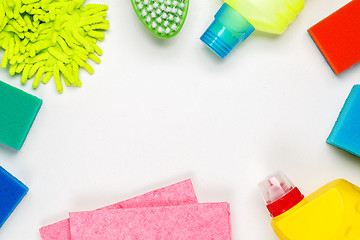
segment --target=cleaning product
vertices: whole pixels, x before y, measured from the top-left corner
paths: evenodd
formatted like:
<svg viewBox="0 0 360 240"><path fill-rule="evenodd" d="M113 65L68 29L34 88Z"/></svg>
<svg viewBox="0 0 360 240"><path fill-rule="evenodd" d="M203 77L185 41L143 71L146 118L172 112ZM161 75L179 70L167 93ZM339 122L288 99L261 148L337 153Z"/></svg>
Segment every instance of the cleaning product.
<svg viewBox="0 0 360 240"><path fill-rule="evenodd" d="M308 31L314 41L336 75L337 75L348 69L360 61L360 43L360 1L350 1L350 2L337 11L313 26Z"/></svg>
<svg viewBox="0 0 360 240"><path fill-rule="evenodd" d="M0 81L0 143L4 144L16 150L20 150L26 138L42 104L42 100L36 97L25 92Z"/></svg>
<svg viewBox="0 0 360 240"><path fill-rule="evenodd" d="M355 155L360 157L360 110L360 85L355 85L352 89L339 115L338 119L335 124L332 131L327 140L327 143L337 147Z"/></svg>
<svg viewBox="0 0 360 240"><path fill-rule="evenodd" d="M53 77L54 77L56 87L59 93L63 92L63 88L61 76L67 86L75 86L80 87L82 84L79 78L79 68L83 68L90 73L94 73L94 69L86 62L89 58L98 64L101 61L97 55L102 55L102 50L96 45L97 41L102 41L105 37L103 30L109 29L109 21L105 20L107 7L106 5L90 4L83 6L83 0L0 0L0 45L5 51L1 63L1 67L5 69L10 62L9 72L11 76L17 73L22 73L21 83L24 84L30 79L35 76L32 87L37 88L41 82L46 83Z"/></svg>
<svg viewBox="0 0 360 240"><path fill-rule="evenodd" d="M123 201L95 210L96 211L100 211L114 209L120 209L143 208L166 206L185 205L198 203L194 188L193 189L192 181L190 179L162 188L155 190L133 198ZM50 225L42 227L40 230L40 234L43 240L74 240L71 238L70 225L70 220L69 218Z"/></svg>
<svg viewBox="0 0 360 240"><path fill-rule="evenodd" d="M20 202L29 190L25 185L13 176L0 166L0 228L15 209Z"/></svg>
<svg viewBox="0 0 360 240"><path fill-rule="evenodd" d="M345 180L341 179L330 182L305 198L296 186L291 183L285 175L281 173L277 173L260 183L260 187L268 209L272 218L272 226L278 237L283 240L358 240L360 235L360 188Z"/></svg>
<svg viewBox="0 0 360 240"><path fill-rule="evenodd" d="M301 12L304 7L304 0L225 0L225 2L215 16L215 20L213 22L201 37L201 40L222 58L225 58L229 53L238 43L246 40L247 38L255 29L261 31L274 34L280 34L284 32L289 24L293 21L297 14Z"/></svg>
<svg viewBox="0 0 360 240"><path fill-rule="evenodd" d="M222 202L220 203L202 203L174 206L153 207L147 208L118 209L98 211L69 213L70 219L71 240L231 240L231 232L230 207L229 203Z"/></svg>
<svg viewBox="0 0 360 240"><path fill-rule="evenodd" d="M171 38L177 35L181 30L186 18L189 6L189 0L131 0L134 9L137 15L140 20L148 30L158 38L166 39Z"/></svg>

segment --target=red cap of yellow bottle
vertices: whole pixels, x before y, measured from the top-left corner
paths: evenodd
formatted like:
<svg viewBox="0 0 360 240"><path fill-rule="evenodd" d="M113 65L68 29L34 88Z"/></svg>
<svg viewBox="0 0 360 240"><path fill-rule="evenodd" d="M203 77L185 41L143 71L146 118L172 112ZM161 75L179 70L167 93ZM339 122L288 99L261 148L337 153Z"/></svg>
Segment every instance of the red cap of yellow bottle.
<svg viewBox="0 0 360 240"><path fill-rule="evenodd" d="M300 191L287 177L287 176L280 172L278 172L273 175L269 176L266 180L262 181L259 185L260 188L267 207L272 217L276 217L292 208L296 205L302 200L304 199L304 195Z"/></svg>

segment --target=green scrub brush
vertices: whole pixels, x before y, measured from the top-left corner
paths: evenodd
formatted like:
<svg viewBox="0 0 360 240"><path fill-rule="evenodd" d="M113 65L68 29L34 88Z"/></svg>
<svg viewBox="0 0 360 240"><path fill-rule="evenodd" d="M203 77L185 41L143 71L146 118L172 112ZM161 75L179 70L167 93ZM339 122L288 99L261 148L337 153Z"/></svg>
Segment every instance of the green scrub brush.
<svg viewBox="0 0 360 240"><path fill-rule="evenodd" d="M109 21L105 20L107 5L90 4L82 7L84 0L0 0L0 46L5 50L0 67L6 68L9 62L10 64L9 74L13 75L17 73L22 73L21 83L24 84L35 75L32 87L37 88L40 82L47 83L53 76L58 93L64 92L61 77L67 86L75 86L80 87L82 84L79 78L79 68L85 68L90 74L94 73L93 68L86 62L88 58L97 63L101 62L98 56L102 55L102 50L96 45L97 41L103 41L106 35L101 31L109 29Z"/></svg>
<svg viewBox="0 0 360 240"><path fill-rule="evenodd" d="M164 39L172 38L179 33L185 21L187 14L189 6L189 0L131 0L134 9L137 15L146 28L157 37Z"/></svg>

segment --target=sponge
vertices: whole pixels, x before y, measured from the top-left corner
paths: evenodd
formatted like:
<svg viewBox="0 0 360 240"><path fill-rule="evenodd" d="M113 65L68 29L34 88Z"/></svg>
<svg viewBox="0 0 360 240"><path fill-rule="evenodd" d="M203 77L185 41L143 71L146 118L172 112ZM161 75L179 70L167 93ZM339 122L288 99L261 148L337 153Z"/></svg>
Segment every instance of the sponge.
<svg viewBox="0 0 360 240"><path fill-rule="evenodd" d="M109 29L109 21L105 20L107 13L108 6L104 5L94 4L83 5L84 0L0 0L0 45L5 51L2 61L1 67L5 69L10 62L9 74L13 75L17 73L22 73L21 83L24 84L30 79L35 76L32 86L36 89L41 82L46 83L53 77L55 82L56 87L59 93L63 93L63 87L61 75L66 86L73 86L80 87L82 84L79 78L79 68L83 68L93 75L94 69L86 62L89 58L97 63L101 62L98 56L102 55L102 50L96 45L97 41L103 41L106 35L101 31Z"/></svg>
<svg viewBox="0 0 360 240"><path fill-rule="evenodd" d="M310 28L308 31L321 52L326 59L333 71L337 75L348 69L360 61L360 7L360 1L354 0L331 15Z"/></svg>
<svg viewBox="0 0 360 240"><path fill-rule="evenodd" d="M326 142L335 146L351 153L359 157L360 157L360 110L360 85L355 85L352 90L347 100L331 133Z"/></svg>
<svg viewBox="0 0 360 240"><path fill-rule="evenodd" d="M0 227L1 227L28 191L28 188L22 183L0 166Z"/></svg>
<svg viewBox="0 0 360 240"><path fill-rule="evenodd" d="M36 97L26 93L5 83L0 81L0 142L8 146L17 150L20 150L32 125L35 118L42 104L42 100Z"/></svg>

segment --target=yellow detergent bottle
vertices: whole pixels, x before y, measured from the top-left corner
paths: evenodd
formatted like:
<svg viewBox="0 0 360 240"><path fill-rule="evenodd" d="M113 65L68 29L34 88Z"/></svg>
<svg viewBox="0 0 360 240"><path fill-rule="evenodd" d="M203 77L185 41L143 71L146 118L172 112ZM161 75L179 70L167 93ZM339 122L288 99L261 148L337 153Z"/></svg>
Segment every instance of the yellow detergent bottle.
<svg viewBox="0 0 360 240"><path fill-rule="evenodd" d="M284 32L289 24L293 21L297 14L301 12L304 7L304 0L225 0L225 2L215 16L215 19L200 39L222 58L225 58L232 49L240 42L244 41L255 29L264 32L276 34L280 34Z"/></svg>
<svg viewBox="0 0 360 240"><path fill-rule="evenodd" d="M282 240L360 240L360 188L345 180L341 179L332 181L305 198L300 192L298 188L291 183L286 176L281 173L278 173L269 177L259 185L271 216L273 217L272 226L278 237Z"/></svg>

